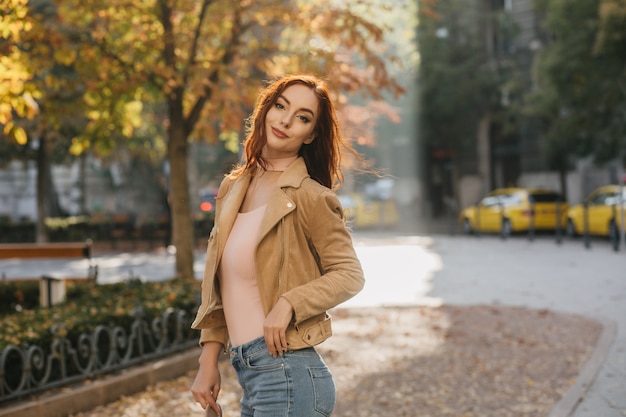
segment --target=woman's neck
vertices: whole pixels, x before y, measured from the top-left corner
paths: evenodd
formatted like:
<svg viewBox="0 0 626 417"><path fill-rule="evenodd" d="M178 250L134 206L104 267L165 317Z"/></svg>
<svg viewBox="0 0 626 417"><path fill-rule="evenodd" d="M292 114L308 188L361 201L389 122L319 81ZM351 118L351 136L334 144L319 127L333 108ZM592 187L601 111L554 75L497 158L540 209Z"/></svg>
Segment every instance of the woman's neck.
<svg viewBox="0 0 626 417"><path fill-rule="evenodd" d="M294 161L299 157L296 155L291 157L277 158L265 158L267 165L267 171L283 171Z"/></svg>

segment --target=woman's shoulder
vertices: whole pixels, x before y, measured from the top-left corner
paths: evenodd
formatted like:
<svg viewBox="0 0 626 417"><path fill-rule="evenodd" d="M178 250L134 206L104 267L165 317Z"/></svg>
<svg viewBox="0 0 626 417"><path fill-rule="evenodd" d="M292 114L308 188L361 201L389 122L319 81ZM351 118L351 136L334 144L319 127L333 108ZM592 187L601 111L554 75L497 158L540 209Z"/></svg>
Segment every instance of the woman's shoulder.
<svg viewBox="0 0 626 417"><path fill-rule="evenodd" d="M334 194L334 191L327 187L321 184L317 181L310 177L306 177L302 182L301 187L300 187L304 192L313 194L314 195L330 194Z"/></svg>
<svg viewBox="0 0 626 417"><path fill-rule="evenodd" d="M226 174L222 180L218 189L217 198L219 198L225 195L232 186L239 176L237 176L230 174Z"/></svg>
<svg viewBox="0 0 626 417"><path fill-rule="evenodd" d="M328 205L333 206L338 204L338 199L334 191L311 178L306 178L298 189L295 190L298 199L302 202L307 202L313 205L316 205L323 201Z"/></svg>

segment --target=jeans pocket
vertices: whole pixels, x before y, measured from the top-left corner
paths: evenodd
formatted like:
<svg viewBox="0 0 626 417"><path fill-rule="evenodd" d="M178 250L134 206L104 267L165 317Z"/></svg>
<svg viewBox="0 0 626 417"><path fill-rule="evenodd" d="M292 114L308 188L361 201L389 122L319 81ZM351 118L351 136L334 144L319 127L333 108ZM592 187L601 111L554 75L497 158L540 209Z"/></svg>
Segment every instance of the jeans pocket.
<svg viewBox="0 0 626 417"><path fill-rule="evenodd" d="M261 371L279 369L284 367L284 362L281 357L275 358L270 355L266 350L262 350L252 354L245 359L245 363L247 368Z"/></svg>
<svg viewBox="0 0 626 417"><path fill-rule="evenodd" d="M330 415L334 408L336 399L336 391L334 381L332 375L327 367L311 367L309 370L315 397L315 410L320 413L326 416Z"/></svg>

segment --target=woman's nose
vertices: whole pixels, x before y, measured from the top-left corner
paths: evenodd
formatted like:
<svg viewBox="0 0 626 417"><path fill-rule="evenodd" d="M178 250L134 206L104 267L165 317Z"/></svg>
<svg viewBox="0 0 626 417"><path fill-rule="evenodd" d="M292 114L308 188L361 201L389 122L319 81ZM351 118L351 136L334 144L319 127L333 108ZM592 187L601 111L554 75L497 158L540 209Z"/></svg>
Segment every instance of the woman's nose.
<svg viewBox="0 0 626 417"><path fill-rule="evenodd" d="M281 123L284 127L288 128L290 124L290 120L291 120L290 116L286 115L281 119Z"/></svg>

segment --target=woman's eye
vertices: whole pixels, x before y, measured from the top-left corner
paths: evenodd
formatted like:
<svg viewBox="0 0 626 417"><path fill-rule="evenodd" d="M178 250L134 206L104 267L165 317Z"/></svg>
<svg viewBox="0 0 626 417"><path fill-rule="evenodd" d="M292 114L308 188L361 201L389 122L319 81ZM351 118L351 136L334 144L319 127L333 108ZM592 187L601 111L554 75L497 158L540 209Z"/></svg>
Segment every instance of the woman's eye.
<svg viewBox="0 0 626 417"><path fill-rule="evenodd" d="M310 121L310 119L308 117L304 116L298 116L301 121L305 123L309 123Z"/></svg>
<svg viewBox="0 0 626 417"><path fill-rule="evenodd" d="M275 107L279 109L283 109L285 108L282 104L277 102L276 104L275 102Z"/></svg>

